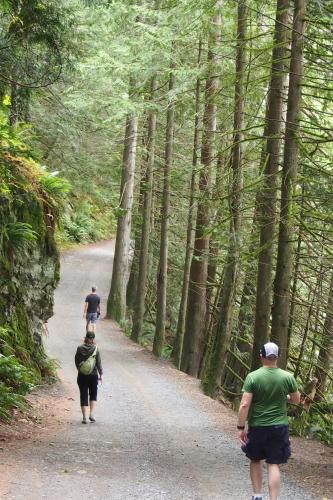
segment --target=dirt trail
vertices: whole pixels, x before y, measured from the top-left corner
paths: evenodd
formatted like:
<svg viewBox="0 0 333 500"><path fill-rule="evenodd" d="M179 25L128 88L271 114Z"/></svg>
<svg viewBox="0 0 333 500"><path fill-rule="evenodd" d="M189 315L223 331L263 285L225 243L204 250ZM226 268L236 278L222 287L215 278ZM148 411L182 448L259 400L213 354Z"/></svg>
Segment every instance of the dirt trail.
<svg viewBox="0 0 333 500"><path fill-rule="evenodd" d="M248 462L239 450L234 428L235 416L231 411L201 394L197 381L172 368L169 364L156 361L149 352L130 342L113 322L104 320L99 323L97 336L105 373L105 382L100 390L96 424L81 425L73 355L84 333L83 301L91 286L96 283L103 300L104 311L111 274L113 247L111 243L103 243L68 252L62 258L61 283L56 293L55 315L49 323L50 334L47 343L50 353L60 361L62 382L53 387L48 400L53 406L39 435L32 433L32 438L19 446L9 446L8 452L1 454L0 476L5 473L6 482L2 481L1 498L34 500L43 499L119 499L244 500L250 498L251 489L248 474ZM299 487L292 480L285 480L280 500L310 500L318 497Z"/></svg>

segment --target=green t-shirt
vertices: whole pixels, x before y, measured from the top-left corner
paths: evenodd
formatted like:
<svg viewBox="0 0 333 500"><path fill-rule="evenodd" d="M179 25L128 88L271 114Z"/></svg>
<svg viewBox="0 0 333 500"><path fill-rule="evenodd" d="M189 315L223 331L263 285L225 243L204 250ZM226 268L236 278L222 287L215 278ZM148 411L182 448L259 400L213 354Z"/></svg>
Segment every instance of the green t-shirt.
<svg viewBox="0 0 333 500"><path fill-rule="evenodd" d="M248 425L253 426L288 425L287 408L287 395L298 390L295 378L292 374L279 368L270 368L262 367L248 374L244 383L243 392L252 393L253 397L248 416Z"/></svg>

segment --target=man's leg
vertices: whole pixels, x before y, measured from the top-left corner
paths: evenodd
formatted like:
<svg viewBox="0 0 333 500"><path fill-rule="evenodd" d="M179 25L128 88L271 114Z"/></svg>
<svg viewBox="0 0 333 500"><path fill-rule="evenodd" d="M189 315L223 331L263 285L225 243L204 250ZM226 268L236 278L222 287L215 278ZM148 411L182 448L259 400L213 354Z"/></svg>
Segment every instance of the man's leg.
<svg viewBox="0 0 333 500"><path fill-rule="evenodd" d="M280 475L280 469L279 465L275 464L268 464L268 480L269 486L270 500L277 500L280 488L280 482L281 484Z"/></svg>
<svg viewBox="0 0 333 500"><path fill-rule="evenodd" d="M253 492L258 494L262 493L263 472L262 467L262 461L257 461L251 460L250 465L250 475L253 488Z"/></svg>

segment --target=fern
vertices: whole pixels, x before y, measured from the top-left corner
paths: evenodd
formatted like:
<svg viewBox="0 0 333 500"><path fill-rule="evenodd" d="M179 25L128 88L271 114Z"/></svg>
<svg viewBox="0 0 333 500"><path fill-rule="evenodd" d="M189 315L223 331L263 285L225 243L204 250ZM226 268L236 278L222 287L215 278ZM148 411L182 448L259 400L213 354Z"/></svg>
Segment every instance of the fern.
<svg viewBox="0 0 333 500"><path fill-rule="evenodd" d="M26 248L32 246L36 242L38 234L33 230L31 225L27 223L21 222L15 222L13 223L8 223L3 227L2 232L1 239L4 246L6 247L10 246L14 251L20 251Z"/></svg>
<svg viewBox="0 0 333 500"><path fill-rule="evenodd" d="M70 186L69 182L65 179L60 177L53 176L48 174L45 174L40 177L40 182L41 186L55 205L56 204L64 200L65 196L67 195L70 190Z"/></svg>
<svg viewBox="0 0 333 500"><path fill-rule="evenodd" d="M10 421L12 417L12 408L18 408L22 410L26 409L29 406L23 396L14 392L12 388L6 386L0 381L0 420L5 421Z"/></svg>

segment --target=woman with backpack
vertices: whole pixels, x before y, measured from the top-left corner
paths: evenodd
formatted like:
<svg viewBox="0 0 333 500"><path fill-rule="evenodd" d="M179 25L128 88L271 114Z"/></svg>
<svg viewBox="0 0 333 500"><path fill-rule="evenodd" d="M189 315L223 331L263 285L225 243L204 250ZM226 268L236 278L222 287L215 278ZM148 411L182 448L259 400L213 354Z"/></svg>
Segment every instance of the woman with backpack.
<svg viewBox="0 0 333 500"><path fill-rule="evenodd" d="M75 364L78 371L77 381L80 391L80 401L83 419L82 420L82 424L87 424L88 412L90 422L95 422L95 415L94 417L97 401L97 397L98 379L102 384L103 374L100 352L95 343L95 332L87 332L84 339L84 343L78 346L75 356Z"/></svg>

